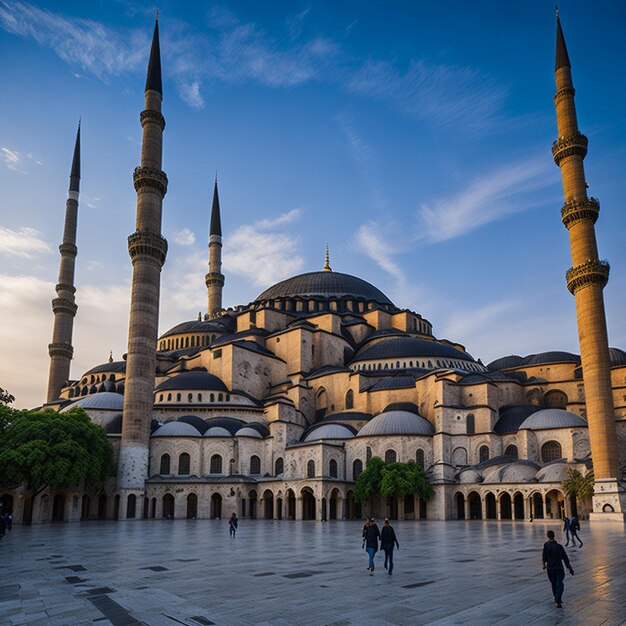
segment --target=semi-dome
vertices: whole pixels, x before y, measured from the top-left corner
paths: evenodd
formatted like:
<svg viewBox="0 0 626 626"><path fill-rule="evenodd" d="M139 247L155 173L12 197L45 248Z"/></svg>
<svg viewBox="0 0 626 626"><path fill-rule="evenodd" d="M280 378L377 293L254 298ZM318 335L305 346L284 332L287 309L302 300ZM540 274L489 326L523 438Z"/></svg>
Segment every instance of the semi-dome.
<svg viewBox="0 0 626 626"><path fill-rule="evenodd" d="M232 437L231 433L226 429L222 427L218 426L214 426L207 429L204 433L203 437Z"/></svg>
<svg viewBox="0 0 626 626"><path fill-rule="evenodd" d="M527 366L557 363L572 362L578 364L581 362L580 356L575 354L563 351L549 351L525 356L523 365Z"/></svg>
<svg viewBox="0 0 626 626"><path fill-rule="evenodd" d="M120 411L123 407L124 395L112 392L99 392L82 397L64 408L59 412L64 413L76 407L81 407L86 410L111 410Z"/></svg>
<svg viewBox="0 0 626 626"><path fill-rule="evenodd" d="M332 423L326 423L313 428L307 433L303 439L304 442L309 442L330 439L341 439L354 438L356 431L350 427L342 424Z"/></svg>
<svg viewBox="0 0 626 626"><path fill-rule="evenodd" d="M407 388L411 388L415 386L415 378L412 376L402 375L404 376L395 376L381 379L372 385L369 389L369 391L374 391Z"/></svg>
<svg viewBox="0 0 626 626"><path fill-rule="evenodd" d="M518 367L522 365L524 361L524 357L517 355L510 355L503 357L499 358L491 362L486 366L489 371L494 371Z"/></svg>
<svg viewBox="0 0 626 626"><path fill-rule="evenodd" d="M519 429L539 430L542 429L567 428L572 428L587 427L587 422L582 417L562 409L549 408L537 411L531 415L520 425Z"/></svg>
<svg viewBox="0 0 626 626"><path fill-rule="evenodd" d="M161 426L154 431L151 436L154 437L160 437L164 436L169 437L200 437L201 433L193 426L187 423L178 421L172 421Z"/></svg>
<svg viewBox="0 0 626 626"><path fill-rule="evenodd" d="M384 305L393 306L392 302L386 295L373 285L360 278L339 272L329 271L317 271L303 274L283 280L267 289L256 298L254 302L262 302L282 298L320 298L324 299L349 298L365 301L372 301Z"/></svg>
<svg viewBox="0 0 626 626"><path fill-rule="evenodd" d="M560 483L570 478L568 470L570 466L566 462L560 461L556 461L545 466L538 471L536 475L536 481L541 482Z"/></svg>
<svg viewBox="0 0 626 626"><path fill-rule="evenodd" d="M228 432L233 435L242 427L247 424L242 420L230 417L214 417L206 420L207 427L208 429L205 433L212 428L217 427L222 428Z"/></svg>
<svg viewBox="0 0 626 626"><path fill-rule="evenodd" d="M500 409L499 413L499 417L494 426L493 431L499 434L516 432L527 418L538 411L540 407L529 405L509 405Z"/></svg>
<svg viewBox="0 0 626 626"><path fill-rule="evenodd" d="M205 420L195 415L186 415L179 418L178 417L178 421L183 422L189 424L198 430L200 434L204 434L207 430L208 426Z"/></svg>
<svg viewBox="0 0 626 626"><path fill-rule="evenodd" d="M207 372L193 371L178 374L160 383L155 390L156 392L170 390L211 390L228 392L228 389L221 379L214 375Z"/></svg>
<svg viewBox="0 0 626 626"><path fill-rule="evenodd" d="M262 438L262 435L255 429L247 426L238 430L236 434L237 437L243 437Z"/></svg>
<svg viewBox="0 0 626 626"><path fill-rule="evenodd" d="M379 414L370 421L359 431L358 436L397 435L433 435L435 431L431 423L420 415L406 411L390 411Z"/></svg>
<svg viewBox="0 0 626 626"><path fill-rule="evenodd" d="M626 365L626 352L620 349L616 348L609 348L610 363L612 367L622 366Z"/></svg>
<svg viewBox="0 0 626 626"><path fill-rule="evenodd" d="M384 340L359 350L353 360L355 362L366 360L381 360L379 359L422 357L426 359L439 358L450 362L451 360L474 361L473 357L466 352L457 349L449 345L433 340L422 339L410 336Z"/></svg>
<svg viewBox="0 0 626 626"><path fill-rule="evenodd" d="M87 375L105 372L121 373L125 372L126 368L126 361L110 361L94 367L86 372L85 371L85 376Z"/></svg>
<svg viewBox="0 0 626 626"><path fill-rule="evenodd" d="M232 321L227 317L226 317L215 320L194 320L181 323L170 329L158 338L161 339L169 336L186 333L202 333L229 332L232 328Z"/></svg>

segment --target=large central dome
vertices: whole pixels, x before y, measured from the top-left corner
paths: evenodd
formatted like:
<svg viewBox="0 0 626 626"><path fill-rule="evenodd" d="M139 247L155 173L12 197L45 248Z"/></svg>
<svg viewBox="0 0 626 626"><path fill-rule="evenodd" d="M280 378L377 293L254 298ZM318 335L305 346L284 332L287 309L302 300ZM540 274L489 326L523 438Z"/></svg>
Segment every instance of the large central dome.
<svg viewBox="0 0 626 626"><path fill-rule="evenodd" d="M359 300L376 302L383 305L394 306L389 298L377 288L371 284L357 277L333 271L320 271L302 274L282 281L267 289L256 298L255 303L280 298L308 297L329 299L334 298L351 298Z"/></svg>

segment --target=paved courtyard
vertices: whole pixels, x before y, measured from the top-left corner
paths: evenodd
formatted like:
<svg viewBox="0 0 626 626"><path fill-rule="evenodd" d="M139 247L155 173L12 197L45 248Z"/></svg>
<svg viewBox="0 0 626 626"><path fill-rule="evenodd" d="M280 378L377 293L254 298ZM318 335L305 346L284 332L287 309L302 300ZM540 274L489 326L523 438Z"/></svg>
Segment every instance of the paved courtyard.
<svg viewBox="0 0 626 626"><path fill-rule="evenodd" d="M576 576L567 576L563 610L555 609L545 573L541 570L540 551L547 528L561 529L559 523L465 522L395 522L400 545L393 576L387 575L379 552L375 576L368 576L365 552L361 549L360 522L303 522L241 521L236 539L229 539L226 521L180 521L96 522L16 528L0 542L3 578L0 584L0 623L50 626L88 624L105 625L196 626L210 625L365 624L583 624L587 626L626 624L626 535L623 525L582 525L583 549L568 550Z"/></svg>

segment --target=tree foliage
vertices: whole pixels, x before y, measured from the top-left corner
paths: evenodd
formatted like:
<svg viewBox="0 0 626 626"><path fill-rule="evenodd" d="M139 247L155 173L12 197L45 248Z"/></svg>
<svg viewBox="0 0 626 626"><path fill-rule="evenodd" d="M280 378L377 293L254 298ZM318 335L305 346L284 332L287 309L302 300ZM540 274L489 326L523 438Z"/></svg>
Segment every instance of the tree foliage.
<svg viewBox="0 0 626 626"><path fill-rule="evenodd" d="M2 405L6 405L11 403L15 401L15 397L6 390L2 388L0 388L0 404Z"/></svg>
<svg viewBox="0 0 626 626"><path fill-rule="evenodd" d="M87 489L95 489L114 473L113 451L103 429L91 421L83 409L77 408L65 413L50 411L18 411L10 410L8 426L0 433L0 487L14 487L22 483L35 495L47 488L54 490L66 489L77 485L83 480Z"/></svg>
<svg viewBox="0 0 626 626"><path fill-rule="evenodd" d="M380 493L384 496L399 498L403 498L409 495L415 494L422 500L428 500L434 495L434 491L431 485L429 484L424 470L413 461L406 463L393 463L385 464L381 471Z"/></svg>
<svg viewBox="0 0 626 626"><path fill-rule="evenodd" d="M434 491L427 478L424 470L413 461L406 463L385 463L378 457L372 457L367 463L366 469L357 478L355 489L355 500L364 501L379 495L390 497L402 498L413 493L423 500L429 499L434 495Z"/></svg>
<svg viewBox="0 0 626 626"><path fill-rule="evenodd" d="M365 501L380 493L380 485L382 478L382 469L385 464L379 457L374 456L368 460L364 471L358 476L355 487L355 500L359 502Z"/></svg>
<svg viewBox="0 0 626 626"><path fill-rule="evenodd" d="M572 468L568 468L567 471L569 478L563 481L561 485L566 496L570 498L574 496L581 501L591 501L594 491L594 476L593 471L589 472L584 476L577 470Z"/></svg>

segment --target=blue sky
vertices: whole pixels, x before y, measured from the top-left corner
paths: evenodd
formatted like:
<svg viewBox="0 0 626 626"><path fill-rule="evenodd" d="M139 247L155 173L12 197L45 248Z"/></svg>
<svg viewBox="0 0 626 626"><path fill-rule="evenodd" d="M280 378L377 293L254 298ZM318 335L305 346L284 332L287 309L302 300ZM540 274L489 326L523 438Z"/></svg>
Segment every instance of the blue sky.
<svg viewBox="0 0 626 626"><path fill-rule="evenodd" d="M322 269L325 242L330 244L332 268L367 279L387 293L397 305L415 310L433 322L435 335L459 341L485 362L510 353L526 354L551 349L578 351L574 301L565 288L564 272L570 265L568 235L560 221L562 193L559 171L551 160L550 147L556 135L553 76L555 27L553 3L520 2L399 2L386 5L364 2L163 2L159 4L164 92L164 168L171 182L164 204L163 232L171 246L162 276L161 331L206 309L207 234L214 174L218 170L224 239L225 305L247 303L269 285L292 274ZM18 406L38 405L45 393L54 295L71 156L78 117L83 117L82 172L78 242L74 377L113 354L119 359L126 349L131 268L125 239L134 229L135 197L131 174L139 159L145 73L156 5L142 2L0 2L0 119L0 311L0 385L16 394ZM585 165L591 193L602 201L597 229L601 257L611 261L611 278L605 292L611 346L626 347L626 253L624 249L626 125L623 119L626 4L566 1L559 6L573 69L580 126L591 142Z"/></svg>

